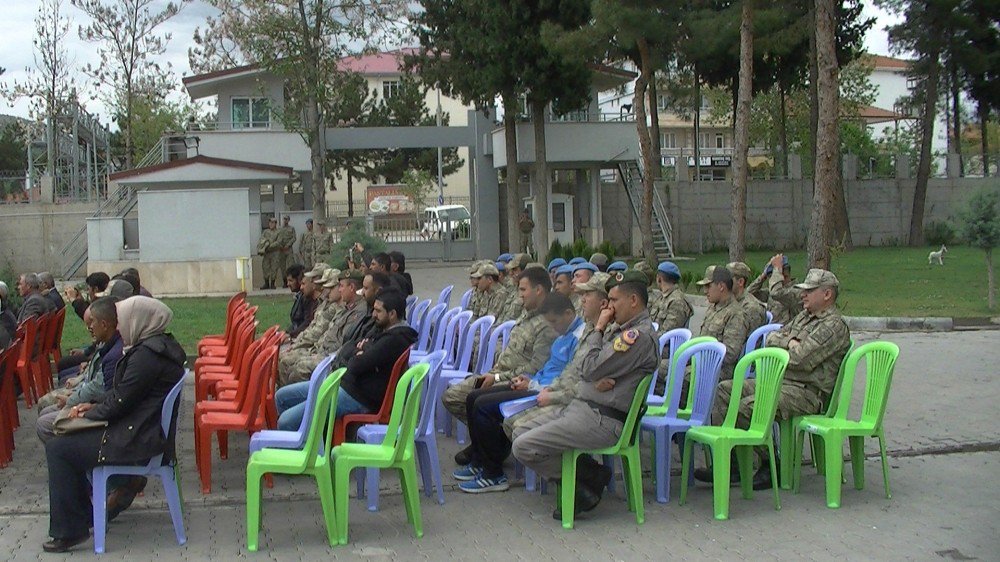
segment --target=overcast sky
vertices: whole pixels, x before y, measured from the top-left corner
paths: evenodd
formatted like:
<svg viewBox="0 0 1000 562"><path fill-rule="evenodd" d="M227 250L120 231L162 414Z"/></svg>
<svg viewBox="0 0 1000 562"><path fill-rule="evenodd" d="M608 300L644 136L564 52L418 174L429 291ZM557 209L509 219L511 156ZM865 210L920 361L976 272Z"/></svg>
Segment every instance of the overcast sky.
<svg viewBox="0 0 1000 562"><path fill-rule="evenodd" d="M24 79L26 67L33 67L32 41L34 33L34 20L38 7L38 0L5 0L0 28L0 67L7 68L0 80L5 83ZM180 14L163 25L162 31L172 33L172 38L160 62L169 62L173 67L176 80L179 86L180 77L191 74L188 63L187 52L195 27L204 26L205 17L216 11L200 0L196 0L184 8ZM87 21L85 15L66 1L64 9L72 21L71 30L67 38L67 49L78 68L90 63L96 65L99 61L94 45L81 41L76 29ZM886 13L867 2L864 14L878 18L865 42L868 51L877 54L890 54L885 27L895 22L895 17ZM0 114L10 114L26 117L28 112L28 103L24 100L12 106L5 100L0 100ZM109 123L108 114L100 100L91 100L85 93L82 97L88 110L98 115L104 123ZM84 84L83 92L92 87L81 73L76 79ZM163 6L167 1L157 1L156 5Z"/></svg>

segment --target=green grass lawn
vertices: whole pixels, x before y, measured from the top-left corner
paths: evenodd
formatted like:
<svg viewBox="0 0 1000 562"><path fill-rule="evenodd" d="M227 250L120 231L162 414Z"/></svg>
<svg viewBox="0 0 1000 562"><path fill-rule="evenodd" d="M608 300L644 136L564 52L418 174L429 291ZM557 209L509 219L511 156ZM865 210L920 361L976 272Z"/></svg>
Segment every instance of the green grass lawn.
<svg viewBox="0 0 1000 562"><path fill-rule="evenodd" d="M927 265L927 255L931 248L869 248L857 249L835 258L833 267L841 282L840 306L845 314L851 316L902 316L987 317L992 316L987 308L985 259L982 250L955 246L946 254L944 266ZM197 341L206 334L221 333L224 326L225 298L177 298L163 300L175 312L171 329L187 353L194 354ZM285 327L292 302L292 295L284 294L279 296L250 298L252 304L259 306L257 317L264 328L277 324ZM64 348L79 347L90 341L82 322L71 312L67 317L64 333ZM701 274L708 265L727 263L727 254L719 252L692 256L692 260L677 260L682 272L692 271ZM789 252L794 276L800 279L805 276L805 251ZM747 254L747 263L759 272L774 251L754 251Z"/></svg>
<svg viewBox="0 0 1000 562"><path fill-rule="evenodd" d="M839 303L846 316L898 316L987 317L992 316L987 306L987 280L985 256L983 250L956 246L945 253L945 266L927 265L927 255L933 248L859 248L834 258L833 269L841 284ZM682 272L690 270L702 274L708 265L726 263L728 259L726 252L692 255L693 260L681 260L677 262ZM793 251L788 253L794 276L799 279L805 278L806 251ZM775 251L754 251L747 253L746 262L756 271L760 271Z"/></svg>

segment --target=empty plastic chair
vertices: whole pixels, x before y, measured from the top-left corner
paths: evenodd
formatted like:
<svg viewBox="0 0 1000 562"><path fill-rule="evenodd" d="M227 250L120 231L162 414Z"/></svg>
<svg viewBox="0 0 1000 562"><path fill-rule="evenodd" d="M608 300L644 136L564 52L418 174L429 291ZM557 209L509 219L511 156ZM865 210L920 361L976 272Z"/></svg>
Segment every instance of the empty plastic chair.
<svg viewBox="0 0 1000 562"><path fill-rule="evenodd" d="M152 457L147 464L142 466L118 465L107 465L94 467L92 474L93 498L107 498L107 481L109 477L116 475L145 476L154 476L159 477L163 485L178 544L185 544L186 538L182 515L182 496L180 488L179 468L176 456L167 464L163 464L163 454ZM178 381L165 398L161 411L161 428L165 436L176 435L177 415L179 407L179 399L185 380L187 371L184 376ZM103 553L105 549L105 539L107 523L106 501L93 501L94 547L95 553Z"/></svg>
<svg viewBox="0 0 1000 562"><path fill-rule="evenodd" d="M412 328L419 333L422 327L424 316L432 303L428 298L423 301L416 303L412 309L407 311L407 320Z"/></svg>
<svg viewBox="0 0 1000 562"><path fill-rule="evenodd" d="M249 450L251 454L264 448L293 449L302 449L309 432L312 418L308 413L313 411L316 399L320 386L330 373L330 366L336 358L336 354L332 354L321 361L311 374L303 416L298 429L294 431L270 430L262 430L252 434L249 445Z"/></svg>
<svg viewBox="0 0 1000 562"><path fill-rule="evenodd" d="M752 332L747 339L743 353L745 355L756 349L763 348L766 344L766 338L769 333L780 330L783 324L775 323L770 323L759 327Z"/></svg>
<svg viewBox="0 0 1000 562"><path fill-rule="evenodd" d="M450 303L450 299L454 286L455 285L448 285L447 287L443 288L439 295L438 300L436 304L444 304L447 309Z"/></svg>
<svg viewBox="0 0 1000 562"><path fill-rule="evenodd" d="M664 395L657 394L655 389L657 379L662 376L665 380L669 380L670 372L674 357L679 347L691 338L692 334L687 328L678 328L662 334L658 339L659 349L659 356L662 357L664 349L669 349L669 354L667 359L668 373L659 373L659 369L654 373L655 377L653 382L650 386L649 393L647 397L647 404L652 405L659 405L664 403Z"/></svg>
<svg viewBox="0 0 1000 562"><path fill-rule="evenodd" d="M447 328L453 317L462 312L462 308L456 307L445 312L439 316L435 324L431 327L432 331L432 343L422 352L411 352L411 362L415 364L420 361L431 352L444 348Z"/></svg>
<svg viewBox="0 0 1000 562"><path fill-rule="evenodd" d="M768 311L767 310L765 314L766 316L766 320L769 324L773 322L773 316L772 312Z"/></svg>
<svg viewBox="0 0 1000 562"><path fill-rule="evenodd" d="M433 329L441 315L445 312L446 305L442 304L436 304L425 312L421 319L418 331L418 337L413 352L417 354L428 354L432 340L432 333Z"/></svg>

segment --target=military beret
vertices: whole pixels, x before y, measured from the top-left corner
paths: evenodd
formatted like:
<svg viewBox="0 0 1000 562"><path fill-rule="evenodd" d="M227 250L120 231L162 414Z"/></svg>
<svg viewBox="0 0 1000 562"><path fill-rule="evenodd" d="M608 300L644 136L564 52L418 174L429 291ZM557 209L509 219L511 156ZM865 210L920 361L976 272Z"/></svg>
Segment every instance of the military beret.
<svg viewBox="0 0 1000 562"><path fill-rule="evenodd" d="M681 275L680 269L677 265L669 261L665 261L658 264L657 271L664 274L675 278L676 279L680 279Z"/></svg>
<svg viewBox="0 0 1000 562"><path fill-rule="evenodd" d="M606 284L609 279L610 275L602 272L597 272L587 282L581 283L575 283L574 287L577 292L582 292L598 291L605 294L607 293Z"/></svg>
<svg viewBox="0 0 1000 562"><path fill-rule="evenodd" d="M839 280L832 272L822 269L814 268L809 270L804 281L795 285L795 288L809 290L821 287L839 287Z"/></svg>
<svg viewBox="0 0 1000 562"><path fill-rule="evenodd" d="M350 280L359 281L363 282L365 275L362 271L355 269L348 269L341 272L339 276L339 280Z"/></svg>
<svg viewBox="0 0 1000 562"><path fill-rule="evenodd" d="M498 257L496 261L506 263L512 260L514 256L510 253L503 253L498 256Z"/></svg>
<svg viewBox="0 0 1000 562"><path fill-rule="evenodd" d="M506 264L502 261L498 261L494 263L496 267L499 272L505 272L506 270Z"/></svg>
<svg viewBox="0 0 1000 562"><path fill-rule="evenodd" d="M315 221L311 218L309 218L304 222L307 224L311 224Z"/></svg>
<svg viewBox="0 0 1000 562"><path fill-rule="evenodd" d="M557 267L555 272L556 276L565 274L566 275L572 276L573 270L573 266L568 264Z"/></svg>
<svg viewBox="0 0 1000 562"><path fill-rule="evenodd" d="M622 272L618 272L612 273L606 283L605 287L608 292L614 287L621 283L636 282L645 285L648 283L648 278L644 272L633 270L629 270Z"/></svg>
<svg viewBox="0 0 1000 562"><path fill-rule="evenodd" d="M573 267L573 271L582 270L586 270L594 272L599 272L598 268L595 264L588 262L584 262L578 264Z"/></svg>
<svg viewBox="0 0 1000 562"><path fill-rule="evenodd" d="M696 282L697 285L702 286L707 285L711 283L716 266L715 265L711 265L706 268L704 278Z"/></svg>
<svg viewBox="0 0 1000 562"><path fill-rule="evenodd" d="M608 272L623 271L627 271L628 267L626 263L622 261L615 261L608 266L607 269Z"/></svg>
<svg viewBox="0 0 1000 562"><path fill-rule="evenodd" d="M549 262L546 269L550 271L555 268L560 267L567 264L566 260L562 258L555 258Z"/></svg>
<svg viewBox="0 0 1000 562"><path fill-rule="evenodd" d="M569 266L570 265L576 265L588 262L585 258L581 257L575 257L568 261Z"/></svg>
<svg viewBox="0 0 1000 562"><path fill-rule="evenodd" d="M726 267L732 274L735 277L746 279L750 279L753 275L749 267L744 262L730 262Z"/></svg>

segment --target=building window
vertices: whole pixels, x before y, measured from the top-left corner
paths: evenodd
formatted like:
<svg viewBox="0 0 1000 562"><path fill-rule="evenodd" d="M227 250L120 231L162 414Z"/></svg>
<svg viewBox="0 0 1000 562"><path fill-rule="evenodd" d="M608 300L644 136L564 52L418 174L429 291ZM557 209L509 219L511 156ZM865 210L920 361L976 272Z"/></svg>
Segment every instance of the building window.
<svg viewBox="0 0 1000 562"><path fill-rule="evenodd" d="M712 142L711 133L702 132L699 136L699 148L709 148L712 146Z"/></svg>
<svg viewBox="0 0 1000 562"><path fill-rule="evenodd" d="M699 181L726 181L726 170L722 168L700 168Z"/></svg>
<svg viewBox="0 0 1000 562"><path fill-rule="evenodd" d="M400 86L400 82L397 80L387 80L382 82L382 90L383 98L388 99L395 97L399 92Z"/></svg>
<svg viewBox="0 0 1000 562"><path fill-rule="evenodd" d="M663 110L667 109L669 100L666 94L657 94L657 105L658 109Z"/></svg>
<svg viewBox="0 0 1000 562"><path fill-rule="evenodd" d="M552 228L553 232L566 232L566 209L564 203L552 203Z"/></svg>
<svg viewBox="0 0 1000 562"><path fill-rule="evenodd" d="M719 149L725 148L724 147L724 134L720 133L716 133L715 138L715 147Z"/></svg>
<svg viewBox="0 0 1000 562"><path fill-rule="evenodd" d="M660 144L661 148L667 148L672 149L677 148L677 137L676 133L661 133L660 138Z"/></svg>
<svg viewBox="0 0 1000 562"><path fill-rule="evenodd" d="M908 91L913 91L919 88L919 82L918 78L912 77L908 77L906 81L906 87Z"/></svg>
<svg viewBox="0 0 1000 562"><path fill-rule="evenodd" d="M232 124L234 129L241 128L266 128L270 127L270 117L269 102L267 98L260 98L241 97L232 99Z"/></svg>

